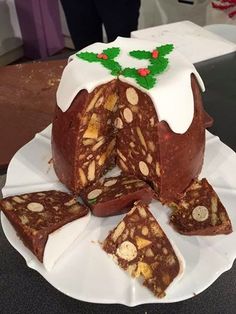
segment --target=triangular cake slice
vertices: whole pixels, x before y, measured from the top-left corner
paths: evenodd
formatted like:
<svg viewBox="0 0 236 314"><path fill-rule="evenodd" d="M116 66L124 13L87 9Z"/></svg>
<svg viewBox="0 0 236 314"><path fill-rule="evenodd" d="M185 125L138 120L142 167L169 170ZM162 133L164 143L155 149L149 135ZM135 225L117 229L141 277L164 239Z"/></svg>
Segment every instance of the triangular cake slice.
<svg viewBox="0 0 236 314"><path fill-rule="evenodd" d="M18 235L23 242L32 252L45 267L49 272L57 260L62 254L72 243L85 228L90 218L89 209L76 201L76 198L69 194L59 191L52 190L50 191L37 192L3 198L0 202L0 208L4 213L16 231Z"/></svg>
<svg viewBox="0 0 236 314"><path fill-rule="evenodd" d="M115 215L120 214L126 212L131 209L135 201L141 200L148 204L151 202L154 196L154 192L149 185L145 182L131 175L126 175L122 174L116 177L102 178L95 183L86 188L82 191L80 195L85 203L90 207L93 214L102 217Z"/></svg>
<svg viewBox="0 0 236 314"><path fill-rule="evenodd" d="M148 205L140 201L136 201L134 206L117 226L108 236L103 243L103 248L108 254L112 256L114 260L118 265L129 273L133 277L141 277L143 280L143 285L152 291L154 295L160 298L165 296L167 288L183 274L184 262L180 254L172 245L156 220L149 210Z"/></svg>
<svg viewBox="0 0 236 314"><path fill-rule="evenodd" d="M184 194L180 201L171 203L169 205L173 210L170 220L172 224L178 232L188 235L205 235L228 234L232 232L232 227L230 219L225 209L218 196L208 181L205 179L194 181Z"/></svg>

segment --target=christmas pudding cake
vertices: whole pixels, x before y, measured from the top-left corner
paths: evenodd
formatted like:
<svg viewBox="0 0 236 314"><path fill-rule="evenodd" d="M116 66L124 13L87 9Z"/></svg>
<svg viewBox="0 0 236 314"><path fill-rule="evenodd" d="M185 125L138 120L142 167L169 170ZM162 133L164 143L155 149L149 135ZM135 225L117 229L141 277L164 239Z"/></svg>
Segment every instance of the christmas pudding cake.
<svg viewBox="0 0 236 314"><path fill-rule="evenodd" d="M112 165L117 164L126 175L133 175L150 184L160 200L164 203L179 198L190 184L198 175L202 167L205 144L205 118L201 96L204 85L198 73L192 64L176 51L172 44L160 44L133 39L119 38L110 44L96 43L71 56L62 76L57 93L57 103L52 132L52 150L55 171L59 179L71 190L77 193L99 179Z"/></svg>

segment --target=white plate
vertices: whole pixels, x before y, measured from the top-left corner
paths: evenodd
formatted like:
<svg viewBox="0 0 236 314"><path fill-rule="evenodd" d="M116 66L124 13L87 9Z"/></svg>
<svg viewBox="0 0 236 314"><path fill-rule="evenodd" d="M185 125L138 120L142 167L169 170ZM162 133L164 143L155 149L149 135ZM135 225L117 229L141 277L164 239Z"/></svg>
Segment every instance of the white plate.
<svg viewBox="0 0 236 314"><path fill-rule="evenodd" d="M229 235L220 235L212 237L184 236L177 233L168 225L168 209L155 201L151 203L151 210L154 216L158 216L158 220L166 233L177 246L184 257L186 262L186 269L182 279L169 289L167 296L162 299L157 299L136 280L131 278L112 261L101 249L98 242L103 240L111 229L120 221L123 216L118 216L107 218L92 217L85 231L59 260L52 271L48 273L41 264L22 243L16 235L15 231L2 213L1 218L3 229L8 240L13 246L25 259L28 266L36 270L53 286L67 295L80 300L99 303L119 303L131 306L147 303L163 303L181 301L192 297L208 287L225 271L230 269L236 256L236 178L235 174L236 166L236 154L216 137L207 132L207 142L204 166L201 176L206 177L216 190L227 209L235 231ZM6 185L3 190L4 196L36 191L54 189L66 190L64 186L59 182L50 163L51 155L50 140L51 128L49 127L37 135L34 139L18 151L10 163L8 170Z"/></svg>

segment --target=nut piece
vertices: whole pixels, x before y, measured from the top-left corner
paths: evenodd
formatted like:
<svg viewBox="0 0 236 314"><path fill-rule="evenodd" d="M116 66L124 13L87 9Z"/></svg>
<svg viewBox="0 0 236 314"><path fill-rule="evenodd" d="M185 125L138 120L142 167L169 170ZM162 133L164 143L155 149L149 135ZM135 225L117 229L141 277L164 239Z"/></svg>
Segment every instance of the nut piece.
<svg viewBox="0 0 236 314"><path fill-rule="evenodd" d="M86 110L86 112L87 112L91 111L94 107L94 106L101 94L103 90L103 88L101 88L94 96L88 106Z"/></svg>
<svg viewBox="0 0 236 314"><path fill-rule="evenodd" d="M71 206L77 203L76 199L74 198L69 201L63 204L66 206Z"/></svg>
<svg viewBox="0 0 236 314"><path fill-rule="evenodd" d="M84 172L82 168L79 168L79 172L80 180L83 187L87 182L87 179Z"/></svg>
<svg viewBox="0 0 236 314"><path fill-rule="evenodd" d="M151 164L153 160L152 156L148 153L147 158L146 156L146 161L150 164Z"/></svg>
<svg viewBox="0 0 236 314"><path fill-rule="evenodd" d="M138 209L139 213L142 218L146 218L147 216L147 214L144 208L142 207L138 207Z"/></svg>
<svg viewBox="0 0 236 314"><path fill-rule="evenodd" d="M116 254L121 258L127 261L131 261L137 257L137 250L134 244L129 241L125 241L120 244L120 245L117 249Z"/></svg>
<svg viewBox="0 0 236 314"><path fill-rule="evenodd" d="M117 153L121 159L125 162L127 161L126 157L121 153L119 149L117 149Z"/></svg>
<svg viewBox="0 0 236 314"><path fill-rule="evenodd" d="M122 129L123 127L123 122L120 117L117 117L114 122L115 127L118 129Z"/></svg>
<svg viewBox="0 0 236 314"><path fill-rule="evenodd" d="M123 232L125 228L125 223L122 221L121 221L114 231L114 232L111 237L112 237L113 242L116 242L118 238Z"/></svg>
<svg viewBox="0 0 236 314"><path fill-rule="evenodd" d="M107 155L105 151L100 157L98 161L98 165L101 166L103 165L107 157Z"/></svg>
<svg viewBox="0 0 236 314"><path fill-rule="evenodd" d="M95 109L96 108L100 107L104 100L104 98L102 95L97 101L95 105Z"/></svg>
<svg viewBox="0 0 236 314"><path fill-rule="evenodd" d="M16 196L12 198L14 200L12 201L16 201L15 202L20 204L21 203L25 203L25 200L17 196Z"/></svg>
<svg viewBox="0 0 236 314"><path fill-rule="evenodd" d="M102 190L100 189L94 189L96 190L92 190L87 196L88 199L93 199L99 196L102 192Z"/></svg>
<svg viewBox="0 0 236 314"><path fill-rule="evenodd" d="M105 138L104 137L100 137L102 138L92 147L92 151L95 151L101 146L105 143Z"/></svg>
<svg viewBox="0 0 236 314"><path fill-rule="evenodd" d="M89 181L93 181L95 178L95 160L94 160L89 164L88 171L88 179Z"/></svg>
<svg viewBox="0 0 236 314"><path fill-rule="evenodd" d="M147 150L147 146L143 135L141 131L140 127L136 127L136 131L140 141L144 148Z"/></svg>
<svg viewBox="0 0 236 314"><path fill-rule="evenodd" d="M218 208L217 209L217 205L218 201L216 196L215 198L214 195L211 199L211 209L213 213L216 213Z"/></svg>
<svg viewBox="0 0 236 314"><path fill-rule="evenodd" d="M138 103L138 99L139 101L138 95L135 89L131 87L130 87L126 89L126 97L128 101L131 105L137 105Z"/></svg>
<svg viewBox="0 0 236 314"><path fill-rule="evenodd" d="M161 173L160 172L160 165L157 161L156 163L156 167L155 168L157 176L160 177Z"/></svg>
<svg viewBox="0 0 236 314"><path fill-rule="evenodd" d="M147 165L144 161L140 161L139 164L139 168L141 172L144 176L147 176L149 173L149 169Z"/></svg>
<svg viewBox="0 0 236 314"><path fill-rule="evenodd" d="M128 167L126 165L123 161L122 159L118 159L120 160L118 161L120 164L122 170L128 171Z"/></svg>
<svg viewBox="0 0 236 314"><path fill-rule="evenodd" d="M128 108L125 108L123 112L124 118L125 119L127 123L131 123L133 120L133 115L132 111Z"/></svg>
<svg viewBox="0 0 236 314"><path fill-rule="evenodd" d="M198 206L193 209L192 214L193 219L197 221L197 222L201 222L205 221L208 217L209 216L209 212L207 208L204 206Z"/></svg>
<svg viewBox="0 0 236 314"><path fill-rule="evenodd" d="M115 185L117 181L117 179L112 179L110 180L105 182L104 185L105 186L107 187Z"/></svg>
<svg viewBox="0 0 236 314"><path fill-rule="evenodd" d="M32 202L27 205L28 210L32 211L33 212L42 212L44 210L44 206L40 203L34 202Z"/></svg>

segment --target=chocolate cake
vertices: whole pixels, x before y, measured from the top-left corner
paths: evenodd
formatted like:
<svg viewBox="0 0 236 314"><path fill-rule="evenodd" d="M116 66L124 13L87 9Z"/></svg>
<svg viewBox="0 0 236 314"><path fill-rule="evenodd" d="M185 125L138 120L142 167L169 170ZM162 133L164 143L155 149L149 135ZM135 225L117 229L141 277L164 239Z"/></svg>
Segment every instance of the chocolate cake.
<svg viewBox="0 0 236 314"><path fill-rule="evenodd" d="M47 191L23 194L4 198L5 199L0 200L0 208L8 219L25 245L30 249L40 262L43 262L47 270L51 270L56 260L86 226L89 219L89 209L78 203L74 197L67 193L53 190L51 191ZM63 237L59 240L58 244L56 238L63 234L65 226L68 228L67 236ZM76 222L76 226L73 226L72 222ZM50 249L46 249L48 245Z"/></svg>
<svg viewBox="0 0 236 314"><path fill-rule="evenodd" d="M54 166L57 176L69 189L78 193L92 183L96 182L106 171L115 162L125 174L135 176L149 183L154 189L160 200L164 203L180 197L193 179L197 178L202 167L205 144L205 115L202 105L201 90L204 86L195 68L185 58L181 56L171 44L161 45L155 43L131 39L119 38L115 41L107 44L96 43L84 49L70 58L68 64L64 70L57 93L57 103L52 132L52 147Z"/></svg>
<svg viewBox="0 0 236 314"><path fill-rule="evenodd" d="M174 210L170 219L171 223L180 233L188 235L205 235L228 234L232 232L232 227L230 219L225 208L221 202L218 196L208 181L205 178L201 180L196 180L186 191L183 198L176 203L172 202L169 206Z"/></svg>
<svg viewBox="0 0 236 314"><path fill-rule="evenodd" d="M123 213L128 211L133 205L135 201L140 200L148 204L151 202L154 196L154 192L147 183L133 176L119 175L121 176L106 178L102 178L98 181L82 191L80 195L85 203L89 206L91 210L94 215L103 217L115 215Z"/></svg>
<svg viewBox="0 0 236 314"><path fill-rule="evenodd" d="M148 205L140 201L138 201L117 226L110 233L103 243L103 248L114 260L118 265L129 273L132 277L141 277L144 279L143 284L154 293L154 295L160 298L165 296L166 290L171 284L171 283L182 275L184 265L180 255L176 253L170 242L160 226L148 209Z"/></svg>

